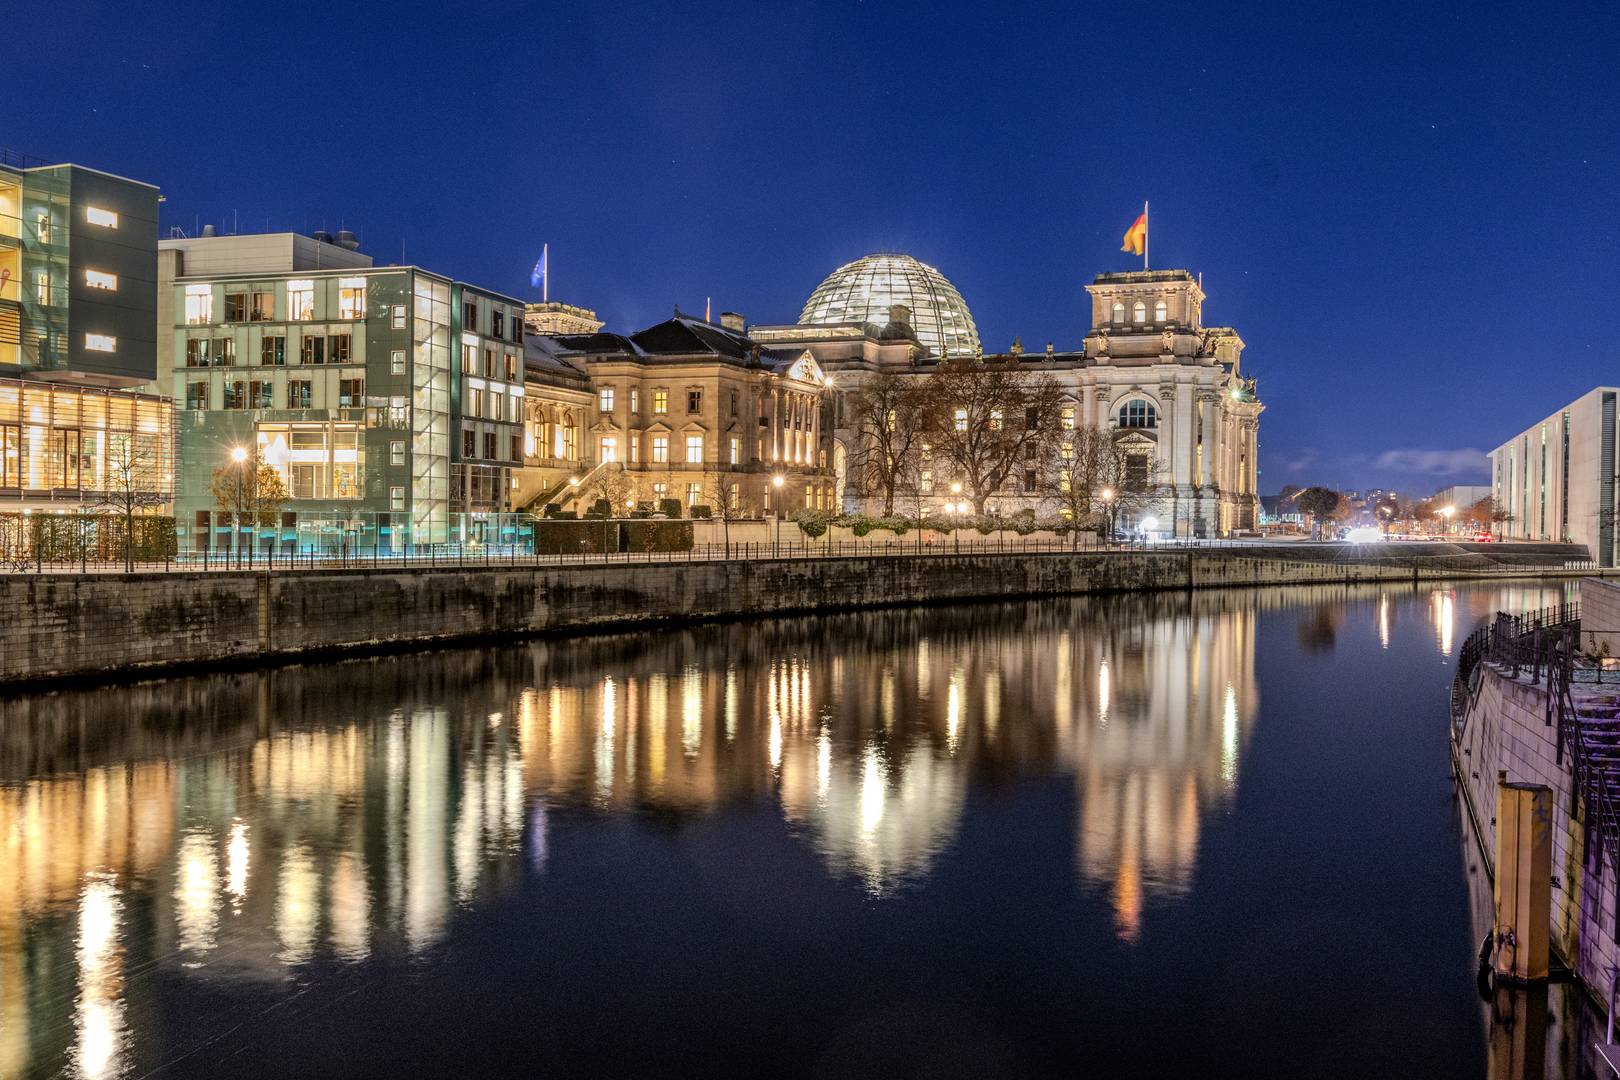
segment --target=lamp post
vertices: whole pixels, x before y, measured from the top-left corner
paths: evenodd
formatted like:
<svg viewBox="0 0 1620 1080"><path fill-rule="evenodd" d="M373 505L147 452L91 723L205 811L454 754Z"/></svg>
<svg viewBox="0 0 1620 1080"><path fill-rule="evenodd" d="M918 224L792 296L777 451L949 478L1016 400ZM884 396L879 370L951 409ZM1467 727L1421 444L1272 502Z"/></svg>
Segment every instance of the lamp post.
<svg viewBox="0 0 1620 1080"><path fill-rule="evenodd" d="M1449 535L1452 531L1452 520L1456 510L1455 506L1442 507L1439 512L1445 522L1446 531Z"/></svg>
<svg viewBox="0 0 1620 1080"><path fill-rule="evenodd" d="M783 474L777 473L772 476L771 484L773 489L772 506L775 518L775 527L773 543L773 558L779 557L781 509L780 502L780 493L785 481Z"/></svg>
<svg viewBox="0 0 1620 1080"><path fill-rule="evenodd" d="M1104 487L1100 493L1100 497L1104 505L1104 510L1106 525L1105 543L1111 543L1114 535L1114 526L1115 494L1111 487Z"/></svg>
<svg viewBox="0 0 1620 1080"><path fill-rule="evenodd" d="M962 484L958 481L953 481L950 489L955 501L947 507L947 514L961 515L963 511L963 506L959 499L962 489ZM959 527L952 528L953 547L958 554L960 550L960 532Z"/></svg>

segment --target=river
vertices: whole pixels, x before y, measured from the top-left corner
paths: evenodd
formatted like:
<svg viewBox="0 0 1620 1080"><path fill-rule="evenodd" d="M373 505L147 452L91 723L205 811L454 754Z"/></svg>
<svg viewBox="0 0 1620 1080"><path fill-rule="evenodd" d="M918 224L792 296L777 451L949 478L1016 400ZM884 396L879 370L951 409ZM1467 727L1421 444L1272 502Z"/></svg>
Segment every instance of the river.
<svg viewBox="0 0 1620 1080"><path fill-rule="evenodd" d="M1579 1044L1593 1012L1576 994L1556 991L1530 1052L1502 1036L1502 1016L1530 1006L1482 1002L1474 980L1482 874L1456 810L1448 767L1446 696L1456 646L1488 612L1555 603L1563 589L1491 585L1440 588L1334 587L1085 598L718 625L180 679L0 701L0 1078L150 1076L1313 1076L1534 1077L1588 1075Z"/></svg>

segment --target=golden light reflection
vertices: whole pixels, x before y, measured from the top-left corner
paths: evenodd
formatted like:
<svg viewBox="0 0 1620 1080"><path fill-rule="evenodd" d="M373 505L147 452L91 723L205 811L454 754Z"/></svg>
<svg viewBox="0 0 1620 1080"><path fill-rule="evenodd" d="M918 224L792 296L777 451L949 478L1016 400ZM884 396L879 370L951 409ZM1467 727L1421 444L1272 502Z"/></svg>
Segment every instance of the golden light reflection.
<svg viewBox="0 0 1620 1080"><path fill-rule="evenodd" d="M123 997L122 947L120 938L123 904L111 874L95 874L86 879L80 901L76 957L79 985L76 1014L77 1043L74 1056L78 1074L92 1080L121 1073L123 1052L128 1038Z"/></svg>
<svg viewBox="0 0 1620 1080"><path fill-rule="evenodd" d="M214 839L203 830L190 830L182 837L179 850L174 899L180 949L194 953L205 952L215 947L218 927L218 875Z"/></svg>
<svg viewBox="0 0 1620 1080"><path fill-rule="evenodd" d="M250 863L249 827L246 822L238 819L233 821L227 846L227 857L225 890L234 909L239 910L247 894L248 878Z"/></svg>

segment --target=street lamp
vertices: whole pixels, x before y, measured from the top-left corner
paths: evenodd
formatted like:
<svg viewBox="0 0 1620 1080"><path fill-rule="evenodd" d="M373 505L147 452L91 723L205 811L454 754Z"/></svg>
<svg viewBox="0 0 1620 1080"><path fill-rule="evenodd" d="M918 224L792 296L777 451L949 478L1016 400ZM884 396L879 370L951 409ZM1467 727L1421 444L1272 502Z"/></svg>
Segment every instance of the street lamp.
<svg viewBox="0 0 1620 1080"><path fill-rule="evenodd" d="M1440 515L1444 518L1446 525L1446 531L1450 534L1452 519L1456 511L1455 506L1446 506L1439 510Z"/></svg>
<svg viewBox="0 0 1620 1080"><path fill-rule="evenodd" d="M1114 530L1114 509L1115 493L1111 487L1104 487L1099 495L1104 505L1104 512L1107 523L1106 542L1111 542Z"/></svg>
<svg viewBox="0 0 1620 1080"><path fill-rule="evenodd" d="M242 544L242 511L248 497L247 470L248 450L242 446L234 446L229 454L233 466L232 475L234 491L232 511L233 525L233 547L235 552L237 568L242 564L241 550Z"/></svg>

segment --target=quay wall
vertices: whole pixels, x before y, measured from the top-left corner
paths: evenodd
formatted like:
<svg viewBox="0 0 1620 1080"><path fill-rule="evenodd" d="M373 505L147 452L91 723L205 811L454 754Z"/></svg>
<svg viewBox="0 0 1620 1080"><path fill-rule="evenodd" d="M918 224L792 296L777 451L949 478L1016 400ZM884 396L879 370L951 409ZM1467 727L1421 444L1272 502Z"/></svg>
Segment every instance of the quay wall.
<svg viewBox="0 0 1620 1080"><path fill-rule="evenodd" d="M259 662L466 639L574 631L638 624L959 601L1067 595L1097 592L1377 581L1413 582L1467 574L1403 565L1312 561L1197 549L1193 550L772 559L440 568L393 567L256 571L181 571L123 574L44 573L0 575L0 685L121 675L152 669Z"/></svg>
<svg viewBox="0 0 1620 1080"><path fill-rule="evenodd" d="M1558 762L1556 726L1547 724L1548 698L1544 683L1532 684L1528 677L1512 678L1485 662L1478 668L1479 687L1462 722L1454 732L1454 764L1488 867L1495 857L1499 773L1505 773L1508 782L1546 785L1553 792L1551 944L1584 984L1600 996L1607 991L1611 971L1620 959L1614 933L1615 884L1605 873L1600 882L1588 874L1583 864L1584 828L1576 807L1568 758ZM1583 617L1588 596L1587 583L1583 582Z"/></svg>

